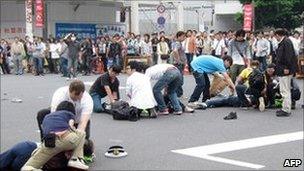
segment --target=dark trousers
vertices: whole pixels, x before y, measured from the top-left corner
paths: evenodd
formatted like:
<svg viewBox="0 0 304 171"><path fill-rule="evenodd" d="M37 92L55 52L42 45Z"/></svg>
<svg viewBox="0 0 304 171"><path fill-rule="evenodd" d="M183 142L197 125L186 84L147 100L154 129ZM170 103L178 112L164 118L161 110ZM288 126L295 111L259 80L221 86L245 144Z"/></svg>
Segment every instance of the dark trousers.
<svg viewBox="0 0 304 171"><path fill-rule="evenodd" d="M279 92L275 89L274 88L276 84L272 83L268 84L267 83L267 88L266 92L267 96L267 100L266 100L268 105L274 105L275 103L275 96L276 92Z"/></svg>
<svg viewBox="0 0 304 171"><path fill-rule="evenodd" d="M183 72L185 65L181 63L179 64L174 64L178 69L182 75L182 83L184 81L183 74ZM177 95L177 97L181 97L183 94L183 89L181 84L177 89L176 91Z"/></svg>
<svg viewBox="0 0 304 171"><path fill-rule="evenodd" d="M54 64L53 63L53 59L52 61L51 57L46 57L46 59L48 63L48 68L50 73L54 73L55 71Z"/></svg>
<svg viewBox="0 0 304 171"><path fill-rule="evenodd" d="M64 77L67 77L68 75L68 59L61 57L60 60L60 68L62 73Z"/></svg>
<svg viewBox="0 0 304 171"><path fill-rule="evenodd" d="M203 97L202 101L205 101L210 98L210 81L208 75L205 73L199 73L197 71L193 72L193 74L194 77L196 82L196 86L190 98L189 102L193 102L198 101L202 93L203 93Z"/></svg>
<svg viewBox="0 0 304 171"><path fill-rule="evenodd" d="M247 91L247 86L243 85L238 85L234 88L236 88L236 92L239 99L241 103L241 106L244 107L249 107L250 105L250 103L247 99L245 95L246 89Z"/></svg>
<svg viewBox="0 0 304 171"><path fill-rule="evenodd" d="M191 53L186 53L187 63L189 71L189 72L193 72L192 71L191 63L193 59L193 54Z"/></svg>
<svg viewBox="0 0 304 171"><path fill-rule="evenodd" d="M15 145L10 149L0 154L0 170L20 170L22 167L27 161L31 156L32 152L37 148L37 144L33 142L27 141L23 142L21 142Z"/></svg>
<svg viewBox="0 0 304 171"><path fill-rule="evenodd" d="M37 115L36 119L37 119L38 126L40 131L40 135L41 141L43 140L43 136L42 125L43 119L44 119L46 115L50 114L50 108L46 108L48 109L43 109L38 112ZM86 139L89 139L90 137L90 120L87 124L85 131L86 133ZM78 125L79 124L75 124L76 129Z"/></svg>
<svg viewBox="0 0 304 171"><path fill-rule="evenodd" d="M153 52L152 55L153 65L156 65L158 60L158 57L157 52Z"/></svg>
<svg viewBox="0 0 304 171"><path fill-rule="evenodd" d="M44 58L36 57L34 57L33 60L34 65L36 72L37 75L42 74L43 74L43 66Z"/></svg>
<svg viewBox="0 0 304 171"><path fill-rule="evenodd" d="M85 55L84 57L83 55L82 67L82 71L86 74L90 74L91 72L91 56L87 55Z"/></svg>
<svg viewBox="0 0 304 171"><path fill-rule="evenodd" d="M156 102L157 102L159 111L163 111L168 108L165 102L164 97L162 93L162 90L167 87L167 94L170 100L175 111L176 112L181 111L182 109L179 103L179 102L176 91L178 87L182 85L183 83L182 76L178 70L176 69L168 69L164 74L156 83L153 88L153 92Z"/></svg>
<svg viewBox="0 0 304 171"><path fill-rule="evenodd" d="M53 68L53 73L58 74L59 72L58 65L59 67L59 60L61 59L57 58L59 59L50 59L52 60Z"/></svg>
<svg viewBox="0 0 304 171"><path fill-rule="evenodd" d="M5 57L3 57L3 61L1 65L0 63L0 65L4 74L10 74L10 70L9 66Z"/></svg>
<svg viewBox="0 0 304 171"><path fill-rule="evenodd" d="M256 57L255 60L258 60L260 64L259 67L262 72L266 70L267 67L266 56L262 56L264 57Z"/></svg>
<svg viewBox="0 0 304 171"><path fill-rule="evenodd" d="M208 107L239 107L241 106L241 102L238 97L234 96L228 96L230 97L218 98L210 100L209 99L206 103Z"/></svg>

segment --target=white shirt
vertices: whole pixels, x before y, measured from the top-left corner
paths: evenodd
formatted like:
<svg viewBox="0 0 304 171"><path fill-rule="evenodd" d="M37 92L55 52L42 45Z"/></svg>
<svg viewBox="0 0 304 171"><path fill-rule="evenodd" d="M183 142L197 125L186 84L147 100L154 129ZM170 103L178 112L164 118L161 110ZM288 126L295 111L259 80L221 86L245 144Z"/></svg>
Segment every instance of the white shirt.
<svg viewBox="0 0 304 171"><path fill-rule="evenodd" d="M147 43L144 41L142 41L140 45L141 49L141 54L144 55L151 55L152 53L152 43L150 41Z"/></svg>
<svg viewBox="0 0 304 171"><path fill-rule="evenodd" d="M188 49L189 45L190 38L189 37L185 39L182 44L185 50L185 53L189 53L189 47Z"/></svg>
<svg viewBox="0 0 304 171"><path fill-rule="evenodd" d="M257 39L254 43L254 47L257 49L256 53L256 57L265 57L267 55L269 46L268 45L268 41L266 39L262 38L263 39Z"/></svg>
<svg viewBox="0 0 304 171"><path fill-rule="evenodd" d="M219 41L216 39L215 38L212 48L215 49L215 55L219 55L219 57L222 53L222 48L225 48L226 47L224 39L222 39Z"/></svg>
<svg viewBox="0 0 304 171"><path fill-rule="evenodd" d="M69 88L67 85L66 87L62 87L56 90L52 98L51 105L51 112L57 111L56 110L57 106L63 101L69 101L73 103L75 107L76 115L75 123L79 123L80 119L81 119L81 115L91 115L91 114L93 111L93 101L90 95L85 91L81 100L79 101L73 101L70 97Z"/></svg>
<svg viewBox="0 0 304 171"><path fill-rule="evenodd" d="M293 44L294 49L295 51L295 53L298 57L300 50L301 39L299 38L297 39L291 36L289 37Z"/></svg>
<svg viewBox="0 0 304 171"><path fill-rule="evenodd" d="M126 93L127 95L130 99L130 106L133 106L139 109L149 109L155 107L157 103L155 101L151 85L149 77L143 74L138 72L134 72L131 76L128 77L126 85Z"/></svg>
<svg viewBox="0 0 304 171"><path fill-rule="evenodd" d="M175 69L175 66L170 64L159 64L152 66L147 69L145 73L145 75L149 77L152 80L156 80L160 79L167 70L168 68L172 68L174 67Z"/></svg>
<svg viewBox="0 0 304 171"><path fill-rule="evenodd" d="M61 47L60 43L56 43L55 45L55 43L51 43L50 46L51 58L54 59L59 59L60 57L58 53L58 52L61 48Z"/></svg>

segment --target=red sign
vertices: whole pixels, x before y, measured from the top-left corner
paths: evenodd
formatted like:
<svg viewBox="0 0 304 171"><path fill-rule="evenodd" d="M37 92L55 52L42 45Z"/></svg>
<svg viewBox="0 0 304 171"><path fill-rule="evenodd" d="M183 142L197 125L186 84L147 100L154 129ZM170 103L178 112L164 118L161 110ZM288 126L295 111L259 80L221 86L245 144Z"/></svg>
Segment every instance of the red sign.
<svg viewBox="0 0 304 171"><path fill-rule="evenodd" d="M243 28L245 31L251 31L252 27L253 15L254 10L253 12L253 5L251 4L245 4L243 8L244 19L244 23Z"/></svg>
<svg viewBox="0 0 304 171"><path fill-rule="evenodd" d="M36 27L43 27L44 25L44 11L43 0L36 0Z"/></svg>

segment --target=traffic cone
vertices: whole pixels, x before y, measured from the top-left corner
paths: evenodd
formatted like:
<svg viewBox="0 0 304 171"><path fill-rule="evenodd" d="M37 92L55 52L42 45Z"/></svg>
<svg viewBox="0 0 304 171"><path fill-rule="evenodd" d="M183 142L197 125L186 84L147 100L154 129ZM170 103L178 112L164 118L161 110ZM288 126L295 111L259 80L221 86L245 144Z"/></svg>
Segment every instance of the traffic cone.
<svg viewBox="0 0 304 171"><path fill-rule="evenodd" d="M183 73L185 75L189 75L190 74L189 71L189 66L186 64L184 68Z"/></svg>

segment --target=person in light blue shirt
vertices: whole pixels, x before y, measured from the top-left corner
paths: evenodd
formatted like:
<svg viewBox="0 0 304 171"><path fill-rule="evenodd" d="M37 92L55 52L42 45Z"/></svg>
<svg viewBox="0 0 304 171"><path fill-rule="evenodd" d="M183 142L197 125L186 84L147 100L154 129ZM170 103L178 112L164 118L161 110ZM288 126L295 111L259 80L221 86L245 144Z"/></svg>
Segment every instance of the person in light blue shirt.
<svg viewBox="0 0 304 171"><path fill-rule="evenodd" d="M194 71L196 71L200 73L204 73L211 74L215 72L225 73L226 72L226 68L223 60L220 58L215 57L211 55L202 55L195 58L196 59L191 62L191 67L192 67ZM229 64L228 68L230 66Z"/></svg>
<svg viewBox="0 0 304 171"><path fill-rule="evenodd" d="M191 62L191 66L193 69L193 75L197 84L190 98L189 103L188 105L193 107L197 106L199 98L200 98L202 92L203 92L203 96L202 101L203 102L210 98L210 94L209 90L210 86L210 82L208 76L208 74L212 74L216 72L220 73L224 76L225 80L228 84L231 91L233 93L235 89L234 85L229 76L227 73L226 68L228 68L232 65L233 61L231 57L229 56L224 56L222 59L220 58L215 57L211 55L201 55L196 58Z"/></svg>

